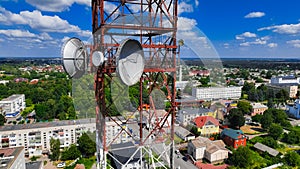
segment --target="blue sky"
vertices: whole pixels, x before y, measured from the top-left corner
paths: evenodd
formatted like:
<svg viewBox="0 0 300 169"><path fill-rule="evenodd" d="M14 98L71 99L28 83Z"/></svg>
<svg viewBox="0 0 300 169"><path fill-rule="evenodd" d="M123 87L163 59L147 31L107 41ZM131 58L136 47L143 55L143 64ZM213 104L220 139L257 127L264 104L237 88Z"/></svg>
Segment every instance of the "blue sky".
<svg viewBox="0 0 300 169"><path fill-rule="evenodd" d="M188 25L201 32L201 36L205 36L215 48L220 57L266 57L289 58L300 58L300 13L299 11L300 1L296 0L208 0L179 0L179 6L180 18L179 27ZM41 57L55 57L60 56L60 49L65 39L72 37L77 37L86 40L91 36L91 17L90 0L0 0L0 57L18 57L22 56Z"/></svg>

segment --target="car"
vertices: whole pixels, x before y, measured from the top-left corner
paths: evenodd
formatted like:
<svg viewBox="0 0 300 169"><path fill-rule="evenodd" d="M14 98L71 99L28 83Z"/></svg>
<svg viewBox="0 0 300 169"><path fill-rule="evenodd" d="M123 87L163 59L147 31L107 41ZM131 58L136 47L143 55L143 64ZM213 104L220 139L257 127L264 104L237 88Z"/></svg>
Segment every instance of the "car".
<svg viewBox="0 0 300 169"><path fill-rule="evenodd" d="M66 166L65 162L61 162L57 164L57 168L62 168Z"/></svg>
<svg viewBox="0 0 300 169"><path fill-rule="evenodd" d="M188 161L188 159L185 155L182 159L185 161Z"/></svg>

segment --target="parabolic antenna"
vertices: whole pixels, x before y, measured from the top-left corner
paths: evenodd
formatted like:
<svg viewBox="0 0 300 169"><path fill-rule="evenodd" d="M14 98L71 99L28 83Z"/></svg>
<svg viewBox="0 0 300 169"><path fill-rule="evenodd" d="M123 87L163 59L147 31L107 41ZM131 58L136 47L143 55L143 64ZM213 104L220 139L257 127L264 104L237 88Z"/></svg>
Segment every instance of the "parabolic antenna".
<svg viewBox="0 0 300 169"><path fill-rule="evenodd" d="M139 41L132 39L126 39L121 43L119 47L116 55L117 63L117 73L121 79L123 83L127 85L127 86L131 86L137 83L140 79L144 70L145 62L143 49Z"/></svg>
<svg viewBox="0 0 300 169"><path fill-rule="evenodd" d="M71 38L65 42L62 48L63 67L70 77L77 78L79 78L84 74L87 67L87 52L86 48L84 44L80 39L76 38Z"/></svg>
<svg viewBox="0 0 300 169"><path fill-rule="evenodd" d="M92 57L92 61L93 65L97 67L103 64L105 60L103 53L99 51L95 51L94 53L93 51Z"/></svg>

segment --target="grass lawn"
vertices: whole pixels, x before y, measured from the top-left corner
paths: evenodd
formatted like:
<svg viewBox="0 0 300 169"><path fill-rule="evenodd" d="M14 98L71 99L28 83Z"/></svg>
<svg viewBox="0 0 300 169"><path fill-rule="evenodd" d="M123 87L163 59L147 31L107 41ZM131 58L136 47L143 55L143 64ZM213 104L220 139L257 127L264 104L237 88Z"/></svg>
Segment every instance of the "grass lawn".
<svg viewBox="0 0 300 169"><path fill-rule="evenodd" d="M91 168L96 161L96 157L94 155L93 157L87 158L82 158L75 163L74 165L66 167L64 168L67 169L75 169L73 168L77 165L76 164L84 164L85 168L86 169L91 169Z"/></svg>

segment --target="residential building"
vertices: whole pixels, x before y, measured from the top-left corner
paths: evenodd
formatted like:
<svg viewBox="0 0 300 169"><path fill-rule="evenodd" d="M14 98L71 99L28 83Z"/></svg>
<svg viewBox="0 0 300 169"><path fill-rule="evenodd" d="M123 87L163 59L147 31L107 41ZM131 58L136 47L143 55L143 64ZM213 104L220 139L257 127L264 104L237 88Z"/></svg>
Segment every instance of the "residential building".
<svg viewBox="0 0 300 169"><path fill-rule="evenodd" d="M266 152L270 155L274 157L276 157L279 153L280 152L272 148L258 142L255 144L254 145L254 149L255 147L258 151L262 152Z"/></svg>
<svg viewBox="0 0 300 169"><path fill-rule="evenodd" d="M225 128L221 133L221 135L220 135L222 139L227 146L230 146L236 149L237 148L240 146L246 146L246 142L247 138L241 130L236 130L229 128Z"/></svg>
<svg viewBox="0 0 300 169"><path fill-rule="evenodd" d="M16 147L12 148L6 148L0 149L0 168L3 169L24 169L26 168L25 165L24 151L24 147Z"/></svg>
<svg viewBox="0 0 300 169"><path fill-rule="evenodd" d="M22 124L10 126L1 126L0 129L0 148L9 148L13 147L24 146L26 156L36 156L49 153L50 149L50 138L59 139L61 145L60 146L62 149L76 143L78 139L83 133L88 131L92 132L96 131L95 118L89 119L82 119L66 121L58 121L41 123L31 124ZM120 135L119 133L123 130L121 129L127 130L127 126L122 124L123 121L117 120L116 121L118 124L112 121L106 120L107 143L109 143L114 139L114 143L118 143L127 142L129 138L128 137L127 133L123 131Z"/></svg>
<svg viewBox="0 0 300 169"><path fill-rule="evenodd" d="M15 118L19 116L20 116L20 112L24 110L26 107L25 99L25 95L23 94L16 94L12 95L7 98L3 99L0 101L0 105L5 113L5 117L8 118Z"/></svg>
<svg viewBox="0 0 300 169"><path fill-rule="evenodd" d="M215 109L214 111L210 109L204 108L200 107L202 108L184 108L178 111L177 116L177 120L182 124L185 126L187 125L197 117L200 116L211 116L215 118L217 113L217 112Z"/></svg>
<svg viewBox="0 0 300 169"><path fill-rule="evenodd" d="M139 168L143 168L145 167L141 166L140 159L141 153L140 155L140 150L138 150L136 146L131 142L125 142L127 143L113 144L112 143L111 148L108 159L109 158L112 162L112 166L117 169L128 169Z"/></svg>
<svg viewBox="0 0 300 169"><path fill-rule="evenodd" d="M257 114L263 115L264 111L268 109L268 107L260 103L251 103L252 108L251 112L251 116L255 116Z"/></svg>
<svg viewBox="0 0 300 169"><path fill-rule="evenodd" d="M269 90L273 90L274 94L278 93L281 89L282 91L282 89L287 91L289 95L290 98L296 98L296 97L298 90L298 83L284 83L282 84L270 84L266 85Z"/></svg>
<svg viewBox="0 0 300 169"><path fill-rule="evenodd" d="M208 70L190 70L189 72L189 76L209 76L210 75L210 71Z"/></svg>
<svg viewBox="0 0 300 169"><path fill-rule="evenodd" d="M297 98L292 106L288 105L287 106L287 113L288 115L297 119L300 119L300 100L298 99Z"/></svg>
<svg viewBox="0 0 300 169"><path fill-rule="evenodd" d="M202 136L211 136L213 134L218 134L219 132L219 121L216 119L210 116L198 116L200 117L196 117L193 121L193 124L197 127L197 131L202 134L200 135Z"/></svg>
<svg viewBox="0 0 300 169"><path fill-rule="evenodd" d="M158 123L166 120L166 121L162 127L166 128L170 128L171 124L171 116L168 116L168 112L167 112L163 109L158 109L154 111L154 110L151 109L147 111L145 110L142 112L145 123L147 128L154 128Z"/></svg>
<svg viewBox="0 0 300 169"><path fill-rule="evenodd" d="M242 87L238 86L239 87L234 86L230 86L228 87L209 87L193 88L192 91L192 96L196 97L198 99L206 100L225 99L239 99L241 96Z"/></svg>
<svg viewBox="0 0 300 169"><path fill-rule="evenodd" d="M191 133L191 132L184 128L180 126L175 126L175 134L179 137L185 141L187 141L195 139L195 135Z"/></svg>
<svg viewBox="0 0 300 169"><path fill-rule="evenodd" d="M176 81L176 86L175 86L177 90L180 89L180 90L184 90L184 89L189 82L190 81L178 81L177 83Z"/></svg>
<svg viewBox="0 0 300 169"><path fill-rule="evenodd" d="M190 154L196 161L200 160L205 159L212 163L216 163L224 161L223 160L228 158L228 151L225 147L225 145L223 141L221 140L212 141L207 138L203 137L197 137L196 139L192 140L188 143L188 154Z"/></svg>
<svg viewBox="0 0 300 169"><path fill-rule="evenodd" d="M271 79L271 83L272 85L281 84L288 84L295 83L300 84L300 77L296 77L292 75L290 76L284 76L272 77Z"/></svg>

